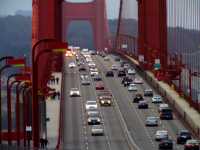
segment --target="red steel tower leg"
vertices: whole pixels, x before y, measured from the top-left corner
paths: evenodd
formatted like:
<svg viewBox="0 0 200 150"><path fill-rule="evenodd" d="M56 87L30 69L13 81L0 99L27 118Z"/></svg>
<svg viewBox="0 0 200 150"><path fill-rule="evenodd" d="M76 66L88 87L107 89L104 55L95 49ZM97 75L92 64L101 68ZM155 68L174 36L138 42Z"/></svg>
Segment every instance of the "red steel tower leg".
<svg viewBox="0 0 200 150"><path fill-rule="evenodd" d="M143 54L145 58L144 58L147 62L149 64L148 69L152 69L155 59L160 59L161 67L161 69L166 69L167 67L167 18L166 1L164 0L153 0L149 1L145 0L138 0L138 4L139 12L138 11L139 17L138 15L139 21L139 39L138 44L139 50L139 54Z"/></svg>

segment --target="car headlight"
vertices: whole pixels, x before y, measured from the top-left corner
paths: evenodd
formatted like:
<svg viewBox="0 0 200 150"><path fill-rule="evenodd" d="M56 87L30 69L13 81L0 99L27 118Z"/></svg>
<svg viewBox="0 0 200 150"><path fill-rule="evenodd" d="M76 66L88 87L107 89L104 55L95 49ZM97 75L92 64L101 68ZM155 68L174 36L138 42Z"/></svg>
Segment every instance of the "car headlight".
<svg viewBox="0 0 200 150"><path fill-rule="evenodd" d="M108 101L109 105L111 102L112 101Z"/></svg>
<svg viewBox="0 0 200 150"><path fill-rule="evenodd" d="M104 105L104 101L100 101L103 103Z"/></svg>
<svg viewBox="0 0 200 150"><path fill-rule="evenodd" d="M88 122L91 122L91 119L88 119Z"/></svg>
<svg viewBox="0 0 200 150"><path fill-rule="evenodd" d="M98 117L97 121L100 122L100 119Z"/></svg>

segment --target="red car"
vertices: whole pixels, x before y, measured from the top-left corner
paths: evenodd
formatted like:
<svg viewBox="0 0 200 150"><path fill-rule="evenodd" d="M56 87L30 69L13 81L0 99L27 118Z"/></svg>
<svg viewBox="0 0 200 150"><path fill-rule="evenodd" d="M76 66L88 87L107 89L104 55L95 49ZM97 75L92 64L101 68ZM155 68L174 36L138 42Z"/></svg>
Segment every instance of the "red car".
<svg viewBox="0 0 200 150"><path fill-rule="evenodd" d="M98 82L97 84L96 82L96 90L104 90L104 86L102 82Z"/></svg>
<svg viewBox="0 0 200 150"><path fill-rule="evenodd" d="M191 139L192 140L187 140L186 144L184 146L184 150L199 150L200 146L200 141L199 140Z"/></svg>

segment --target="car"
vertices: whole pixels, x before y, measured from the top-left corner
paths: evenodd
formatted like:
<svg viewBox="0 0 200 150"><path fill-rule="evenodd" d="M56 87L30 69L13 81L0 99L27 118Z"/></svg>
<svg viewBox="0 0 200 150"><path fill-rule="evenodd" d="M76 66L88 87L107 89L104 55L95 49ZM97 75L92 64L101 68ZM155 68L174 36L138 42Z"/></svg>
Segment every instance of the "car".
<svg viewBox="0 0 200 150"><path fill-rule="evenodd" d="M75 68L76 66L75 62L70 62L68 65L69 68Z"/></svg>
<svg viewBox="0 0 200 150"><path fill-rule="evenodd" d="M87 113L87 117L100 117L100 112L97 110L88 110Z"/></svg>
<svg viewBox="0 0 200 150"><path fill-rule="evenodd" d="M180 130L178 134L177 135L177 141L176 139L177 143L178 144L185 144L187 140L193 139L192 138L192 134L187 130Z"/></svg>
<svg viewBox="0 0 200 150"><path fill-rule="evenodd" d="M105 56L107 57L104 57L105 62L106 61L109 61L110 60L109 57Z"/></svg>
<svg viewBox="0 0 200 150"><path fill-rule="evenodd" d="M162 103L163 101L162 102L162 97L160 95L156 95L152 97L152 103Z"/></svg>
<svg viewBox="0 0 200 150"><path fill-rule="evenodd" d="M86 111L89 110L96 110L98 106L96 101L88 100L87 102L86 100L85 107Z"/></svg>
<svg viewBox="0 0 200 150"><path fill-rule="evenodd" d="M165 140L161 140L161 142L160 142L158 147L159 149L160 150L173 150L173 141L170 139L163 139Z"/></svg>
<svg viewBox="0 0 200 150"><path fill-rule="evenodd" d="M137 87L134 83L130 83L128 87L128 91L137 91Z"/></svg>
<svg viewBox="0 0 200 150"><path fill-rule="evenodd" d="M88 117L87 122L88 120L88 125L96 125L101 124L101 118L99 117Z"/></svg>
<svg viewBox="0 0 200 150"><path fill-rule="evenodd" d="M78 88L71 88L70 93L70 97L79 97L80 96L80 92Z"/></svg>
<svg viewBox="0 0 200 150"><path fill-rule="evenodd" d="M189 139L191 140L187 140L186 144L184 146L184 150L199 150L200 148L200 141L195 139Z"/></svg>
<svg viewBox="0 0 200 150"><path fill-rule="evenodd" d="M100 73L97 71L90 71L90 75L93 76L98 75Z"/></svg>
<svg viewBox="0 0 200 150"><path fill-rule="evenodd" d="M138 103L140 101L144 100L142 95L139 93L137 93L134 98L133 101L133 103Z"/></svg>
<svg viewBox="0 0 200 150"><path fill-rule="evenodd" d="M132 68L128 69L127 73L129 74L127 75L135 75L136 73L135 69L130 69Z"/></svg>
<svg viewBox="0 0 200 150"><path fill-rule="evenodd" d="M103 136L104 134L104 129L102 125L93 125L91 129L91 135L94 136Z"/></svg>
<svg viewBox="0 0 200 150"><path fill-rule="evenodd" d="M158 126L158 117L153 116L149 116L149 118L148 116L145 122L145 125L148 126Z"/></svg>
<svg viewBox="0 0 200 150"><path fill-rule="evenodd" d="M158 111L159 113L162 112L163 109L169 108L169 105L165 103L161 103L159 106Z"/></svg>
<svg viewBox="0 0 200 150"><path fill-rule="evenodd" d="M99 98L100 107L101 106L111 106L112 104L112 97L108 96L101 96L101 98Z"/></svg>
<svg viewBox="0 0 200 150"><path fill-rule="evenodd" d="M107 71L106 73L106 77L114 77L114 75L113 71Z"/></svg>
<svg viewBox="0 0 200 150"><path fill-rule="evenodd" d="M86 78L81 80L81 85L90 85L90 80Z"/></svg>
<svg viewBox="0 0 200 150"><path fill-rule="evenodd" d="M95 63L91 61L91 62L88 63L88 66L91 67L96 67L96 64Z"/></svg>
<svg viewBox="0 0 200 150"><path fill-rule="evenodd" d="M93 78L94 81L102 81L102 78L98 75L94 75Z"/></svg>
<svg viewBox="0 0 200 150"><path fill-rule="evenodd" d="M138 109L148 109L148 104L146 100L141 100L143 101L139 101L138 105Z"/></svg>
<svg viewBox="0 0 200 150"><path fill-rule="evenodd" d="M132 79L127 76L123 77L123 78L121 82L125 87L130 85L133 81Z"/></svg>
<svg viewBox="0 0 200 150"><path fill-rule="evenodd" d="M125 63L123 66L124 69L127 69L131 66L127 63Z"/></svg>
<svg viewBox="0 0 200 150"><path fill-rule="evenodd" d="M126 72L123 70L119 70L118 73L118 77L122 77L126 76Z"/></svg>
<svg viewBox="0 0 200 150"><path fill-rule="evenodd" d="M119 67L117 65L113 64L111 67L111 70L118 70Z"/></svg>
<svg viewBox="0 0 200 150"><path fill-rule="evenodd" d="M104 90L104 87L103 82L100 82L96 83L96 87L95 85L96 90Z"/></svg>
<svg viewBox="0 0 200 150"><path fill-rule="evenodd" d="M88 71L87 70L84 66L80 66L79 69L80 72L84 71Z"/></svg>
<svg viewBox="0 0 200 150"><path fill-rule="evenodd" d="M136 84L143 84L143 80L140 78L135 78L133 82Z"/></svg>
<svg viewBox="0 0 200 150"><path fill-rule="evenodd" d="M165 140L163 139L168 139L168 131L166 130L157 130L155 136L155 140L158 141Z"/></svg>
<svg viewBox="0 0 200 150"><path fill-rule="evenodd" d="M115 59L114 60L118 62L120 61L120 58L119 57L115 57Z"/></svg>
<svg viewBox="0 0 200 150"><path fill-rule="evenodd" d="M144 96L152 97L153 95L153 90L151 89L145 89L144 92Z"/></svg>
<svg viewBox="0 0 200 150"><path fill-rule="evenodd" d="M90 68L90 70L89 68L90 72L98 72L98 69L96 68Z"/></svg>
<svg viewBox="0 0 200 150"><path fill-rule="evenodd" d="M162 111L160 113L160 119L165 120L173 120L173 116L172 109L170 108L166 108L162 109Z"/></svg>

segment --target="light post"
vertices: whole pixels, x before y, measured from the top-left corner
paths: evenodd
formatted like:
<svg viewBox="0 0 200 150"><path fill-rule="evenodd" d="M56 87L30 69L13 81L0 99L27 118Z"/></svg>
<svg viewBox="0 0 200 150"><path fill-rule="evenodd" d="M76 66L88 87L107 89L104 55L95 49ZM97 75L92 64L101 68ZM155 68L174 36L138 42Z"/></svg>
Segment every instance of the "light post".
<svg viewBox="0 0 200 150"><path fill-rule="evenodd" d="M2 91L1 86L1 79L2 75L1 77L3 71L7 68L12 67L9 65L4 65L4 66L0 68L0 132L1 134L2 132L2 100L1 96L2 98L1 93L2 92L1 89ZM0 63L4 61L7 61L9 59L13 59L13 57L11 56L6 56L1 58L0 59ZM1 135L0 133L0 144L1 144L2 140Z"/></svg>
<svg viewBox="0 0 200 150"><path fill-rule="evenodd" d="M59 52L64 52L62 51L58 51L60 50L55 48L67 49L68 47L67 43L63 43L59 42L55 39L42 39L35 44L32 49L32 132L33 144L34 148L38 148L39 146L39 126L39 112L38 108L39 104L38 95L39 95L38 84L38 64L37 64L39 59L42 54L46 53ZM39 51L35 57L35 52L38 45L42 43L50 43L52 42L56 44L52 46L52 49L46 49Z"/></svg>

